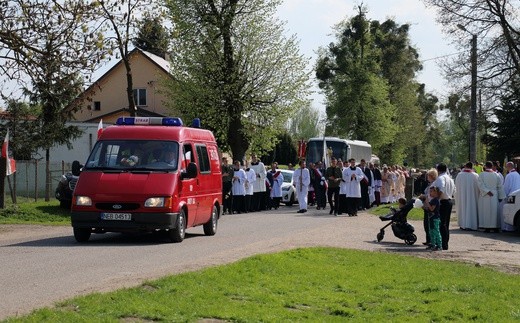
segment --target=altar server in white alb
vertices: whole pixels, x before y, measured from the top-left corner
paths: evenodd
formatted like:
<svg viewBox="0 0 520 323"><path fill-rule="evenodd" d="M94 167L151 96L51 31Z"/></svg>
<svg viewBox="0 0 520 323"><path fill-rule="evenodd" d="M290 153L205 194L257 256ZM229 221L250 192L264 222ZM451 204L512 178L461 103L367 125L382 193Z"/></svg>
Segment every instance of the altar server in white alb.
<svg viewBox="0 0 520 323"><path fill-rule="evenodd" d="M477 208L478 210L479 189L478 180L479 176L473 169L473 163L467 162L463 170L459 173L455 179L455 185L457 189L455 193L455 204L459 227L463 230L478 230L478 215Z"/></svg>
<svg viewBox="0 0 520 323"><path fill-rule="evenodd" d="M492 162L488 161L485 165L485 171L479 174L479 183L480 195L478 203L478 209L479 227L485 229L486 232L493 231L498 232L501 226L498 214L499 201L501 201L505 196L501 178L493 171L492 166L493 168Z"/></svg>
<svg viewBox="0 0 520 323"><path fill-rule="evenodd" d="M244 207L245 197L246 192L245 189L245 183L247 179L245 171L240 167L240 161L236 160L234 163L234 173L232 181L232 213L237 213L239 214L245 211Z"/></svg>
<svg viewBox="0 0 520 323"><path fill-rule="evenodd" d="M298 197L299 209L298 213L303 213L307 212L308 194L308 190L310 183L310 175L309 171L306 167L306 163L304 159L299 162L299 168L294 171L293 176L293 184L296 190Z"/></svg>
<svg viewBox="0 0 520 323"><path fill-rule="evenodd" d="M271 188L270 197L271 199L270 204L270 208L278 209L280 202L282 198L282 185L284 181L284 179L283 175L280 170L277 169L279 163L275 162L271 164L271 171L270 171L272 178L273 183Z"/></svg>
<svg viewBox="0 0 520 323"><path fill-rule="evenodd" d="M245 159L244 166L244 170L246 174L245 191L244 209L246 213L248 212L252 212L252 202L254 191L254 185L256 181L256 174L254 170L255 169L250 168L249 162Z"/></svg>
<svg viewBox="0 0 520 323"><path fill-rule="evenodd" d="M346 204L346 211L349 216L357 216L358 209L361 201L361 188L360 183L365 176L362 170L358 167L356 167L356 160L353 158L349 159L350 167L344 168L342 178L345 182Z"/></svg>

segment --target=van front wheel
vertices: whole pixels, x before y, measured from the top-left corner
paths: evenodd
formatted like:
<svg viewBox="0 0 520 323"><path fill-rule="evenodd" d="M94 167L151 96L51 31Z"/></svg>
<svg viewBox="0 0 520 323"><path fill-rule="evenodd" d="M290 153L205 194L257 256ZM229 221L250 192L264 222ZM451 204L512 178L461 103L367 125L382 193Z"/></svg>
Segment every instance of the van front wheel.
<svg viewBox="0 0 520 323"><path fill-rule="evenodd" d="M175 228L169 230L168 233L169 240L176 243L181 242L183 241L185 237L186 221L186 217L183 209L181 209L179 215L178 214L177 224Z"/></svg>
<svg viewBox="0 0 520 323"><path fill-rule="evenodd" d="M91 235L91 229L89 228L73 228L74 238L75 236L76 241L81 243L86 242L88 241Z"/></svg>
<svg viewBox="0 0 520 323"><path fill-rule="evenodd" d="M208 236L212 236L216 234L218 221L218 211L216 206L213 206L211 217L208 222L203 225L204 233Z"/></svg>

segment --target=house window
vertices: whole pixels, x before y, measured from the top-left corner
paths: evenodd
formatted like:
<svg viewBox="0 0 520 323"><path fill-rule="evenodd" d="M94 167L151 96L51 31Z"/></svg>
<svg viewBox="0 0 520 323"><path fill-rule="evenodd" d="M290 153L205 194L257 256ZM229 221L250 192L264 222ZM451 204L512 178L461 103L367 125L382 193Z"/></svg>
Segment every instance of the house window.
<svg viewBox="0 0 520 323"><path fill-rule="evenodd" d="M101 102L99 101L94 101L94 110L96 111L100 111L101 109Z"/></svg>
<svg viewBox="0 0 520 323"><path fill-rule="evenodd" d="M134 89L133 92L134 100L136 105L139 106L145 106L147 105L146 94L146 89Z"/></svg>

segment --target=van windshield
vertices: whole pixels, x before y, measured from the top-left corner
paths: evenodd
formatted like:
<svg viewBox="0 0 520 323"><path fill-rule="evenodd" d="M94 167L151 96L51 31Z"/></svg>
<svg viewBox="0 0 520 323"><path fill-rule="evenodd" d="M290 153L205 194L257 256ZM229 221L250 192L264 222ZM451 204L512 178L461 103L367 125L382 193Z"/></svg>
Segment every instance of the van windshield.
<svg viewBox="0 0 520 323"><path fill-rule="evenodd" d="M177 142L171 141L147 140L106 140L102 141L98 141L94 147L85 165L85 169L117 170L126 171L124 170L176 171L179 164L179 146Z"/></svg>

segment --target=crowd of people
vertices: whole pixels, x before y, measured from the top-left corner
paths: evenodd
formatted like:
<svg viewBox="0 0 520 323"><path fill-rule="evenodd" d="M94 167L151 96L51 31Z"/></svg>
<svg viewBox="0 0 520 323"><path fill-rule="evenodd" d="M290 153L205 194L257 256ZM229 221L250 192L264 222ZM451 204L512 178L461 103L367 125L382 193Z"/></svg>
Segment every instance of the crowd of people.
<svg viewBox="0 0 520 323"><path fill-rule="evenodd" d="M359 210L364 210L385 203L393 203L404 196L405 180L409 175L405 167L383 165L382 169L371 163L367 163L363 158L358 164L354 158L344 161L332 157L329 166L325 168L321 161L307 165L305 160L300 161L297 168L293 170L293 184L298 197L299 213L307 212L308 205L315 206L317 210L326 210L328 205L330 214L356 216ZM223 189L223 214L252 212L279 208L282 195L283 176L276 162L272 163L269 171L254 153L249 161L245 161L242 166L239 160L230 165L226 157L222 157Z"/></svg>
<svg viewBox="0 0 520 323"><path fill-rule="evenodd" d="M308 205L316 206L316 210L329 210L330 215L340 215L357 216L359 210L364 210L382 204L394 203L405 198L406 178L414 177L419 187L420 198L424 203L424 228L426 235L425 245L431 250L449 250L449 227L453 205L455 204L459 227L464 230L512 231L517 229L503 222L501 214L501 209L507 197L516 190L520 189L520 176L511 162L506 164L507 173L505 177L497 163L487 162L482 169L476 169L470 161L453 177L448 172L447 166L442 163L424 173L424 180L413 170L397 165L379 167L362 159L358 164L354 158L344 161L332 157L327 168L321 161L307 165L305 160L301 160L293 175L293 186L298 197L299 213L307 212ZM283 177L276 162L272 164L270 171L253 153L250 164L247 160L242 167L238 160L231 165L223 157L223 214L253 212L278 208L281 202Z"/></svg>
<svg viewBox="0 0 520 323"><path fill-rule="evenodd" d="M275 209L279 207L282 195L283 174L277 169L278 165L276 162L271 165L271 170L267 171L265 165L253 154L250 162L245 160L243 168L239 160L235 160L231 166L226 157L222 157L223 199L223 214L244 213Z"/></svg>
<svg viewBox="0 0 520 323"><path fill-rule="evenodd" d="M487 232L516 231L517 228L504 222L502 210L507 198L515 191L520 189L520 176L516 170L514 163L510 162L506 164L505 176L498 162L489 161L484 164L475 166L472 162L468 162L459 169L449 174L446 165L442 163L424 173L426 181L418 180L423 194L419 197L425 202L424 223L424 229L426 233L426 240L424 244L435 250L449 250L449 226L453 205L455 205L458 224L460 229L473 231L480 230ZM436 230L440 233L441 240L436 239Z"/></svg>
<svg viewBox="0 0 520 323"><path fill-rule="evenodd" d="M485 163L483 171L479 172L474 168L472 163L468 162L461 170L456 177L455 183L457 187L456 202L456 209L458 217L458 223L461 229L466 230L475 230L482 229L488 232L492 231L496 232L501 231L513 231L517 228L503 222L502 210L507 198L515 191L520 189L520 175L516 170L514 163L510 162L506 163L506 171L505 178L498 164L489 161Z"/></svg>

